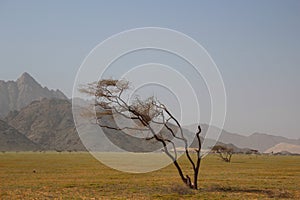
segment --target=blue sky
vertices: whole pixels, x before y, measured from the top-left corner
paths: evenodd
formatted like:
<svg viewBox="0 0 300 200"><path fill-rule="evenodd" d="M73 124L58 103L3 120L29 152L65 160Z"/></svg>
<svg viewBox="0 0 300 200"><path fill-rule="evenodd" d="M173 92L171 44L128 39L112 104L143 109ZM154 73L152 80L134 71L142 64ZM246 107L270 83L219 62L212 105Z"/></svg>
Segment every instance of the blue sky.
<svg viewBox="0 0 300 200"><path fill-rule="evenodd" d="M230 131L248 134L255 132L264 132L294 138L299 138L300 103L300 54L300 1L275 1L188 1L73 1L2 1L0 3L0 79L9 80L14 80L23 72L28 72L43 85L53 89L60 89L71 97L74 79L77 71L83 60L94 47L109 36L128 29L149 26L163 27L177 30L186 34L195 39L206 48L218 66L223 77L228 97L228 110L225 128Z"/></svg>

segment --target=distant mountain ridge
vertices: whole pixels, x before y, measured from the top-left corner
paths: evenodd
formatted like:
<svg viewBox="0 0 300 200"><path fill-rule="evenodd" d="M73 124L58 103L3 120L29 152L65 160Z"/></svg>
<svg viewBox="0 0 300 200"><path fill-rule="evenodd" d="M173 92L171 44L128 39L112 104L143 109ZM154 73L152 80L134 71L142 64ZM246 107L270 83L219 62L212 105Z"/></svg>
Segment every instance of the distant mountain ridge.
<svg viewBox="0 0 300 200"><path fill-rule="evenodd" d="M291 139L280 136L276 136L268 134L262 133L254 133L249 136L241 136L243 137L235 136L229 136L229 135L225 133L223 134L222 134L219 140L220 141L222 142L233 141L232 143L236 144L239 147L246 147L256 149L260 151L261 152L263 152L272 147L280 143L285 143L297 145L300 145L300 141L298 140Z"/></svg>
<svg viewBox="0 0 300 200"><path fill-rule="evenodd" d="M0 117L6 116L10 111L19 110L24 107L31 103L32 101L37 100L44 98L48 98L49 99L53 98L64 99L68 98L59 90L50 90L46 87L42 87L38 82L27 73L25 72L15 81L6 81L0 80Z"/></svg>
<svg viewBox="0 0 300 200"><path fill-rule="evenodd" d="M0 117L5 118L5 121L0 120L0 150L25 150L23 151L32 150L70 150L83 151L85 149L79 137L74 123L72 111L72 105L65 95L59 90L54 91L42 86L27 73L25 73L16 81L0 81ZM236 152L244 152L250 149L255 149L263 152L281 143L293 145L300 145L300 140L290 139L280 136L276 136L259 133L255 133L249 136L245 136L238 134L225 131L213 126L209 126L213 134L221 133L220 138L213 138L218 140L218 144L226 145L231 148L235 149ZM195 124L187 127L183 127L186 135L190 142L193 140L197 125ZM116 142L120 140L112 130L107 130L107 134ZM205 124L201 124L203 135L207 132L209 125ZM214 145L216 141L207 139L206 146ZM128 149L132 148L130 142L122 147ZM139 148L143 150L148 150L144 148L136 146L133 151ZM192 142L192 146L198 145L194 142ZM129 139L126 135L122 139ZM99 144L106 145L100 142L99 140ZM86 135L90 134L88 131ZM83 102L85 105L87 102Z"/></svg>
<svg viewBox="0 0 300 200"><path fill-rule="evenodd" d="M218 141L227 144L233 144L239 148L249 148L259 150L260 152L264 152L268 149L280 143L285 143L297 145L300 145L300 140L286 138L282 136L276 136L268 134L262 133L254 133L248 136L241 135L236 133L231 133L216 127L212 126L210 126L211 132L214 134L221 133L219 139L218 137ZM208 124L202 124L201 126L203 130L203 132L207 132L208 128ZM209 134L207 137L209 138Z"/></svg>
<svg viewBox="0 0 300 200"><path fill-rule="evenodd" d="M84 151L85 149L78 135L73 119L71 103L67 100L55 99L44 99L34 101L19 111L11 111L4 120L20 134L15 134L15 137L22 135L32 142L38 145L40 150L57 150L64 151L68 150L75 151ZM241 152L245 153L251 149L256 149L262 152L276 145L285 141L290 144L298 144L299 140L293 140L282 137L256 133L249 136L244 136L237 134L228 132L215 127L211 125L212 132L217 132L222 131L217 143L211 139L206 139L207 144L203 148L211 147L215 144L222 145L232 148L236 152ZM121 142L124 149L131 149L131 151L147 151L147 148L131 145L131 142L138 144L136 141L130 141L126 135L122 137L113 130L106 130L106 136L110 138L115 143L119 143L120 140L127 140L128 142ZM195 127L182 127L189 142L193 140L195 135ZM201 124L202 132L205 136L209 126L206 124ZM97 140L97 145L106 146L101 140ZM197 147L197 143L193 141L190 147ZM85 137L94 133L87 130ZM108 145L105 151L112 151ZM9 147L8 149L12 150L15 148ZM93 139L91 142L95 142ZM24 148L25 150L29 148Z"/></svg>

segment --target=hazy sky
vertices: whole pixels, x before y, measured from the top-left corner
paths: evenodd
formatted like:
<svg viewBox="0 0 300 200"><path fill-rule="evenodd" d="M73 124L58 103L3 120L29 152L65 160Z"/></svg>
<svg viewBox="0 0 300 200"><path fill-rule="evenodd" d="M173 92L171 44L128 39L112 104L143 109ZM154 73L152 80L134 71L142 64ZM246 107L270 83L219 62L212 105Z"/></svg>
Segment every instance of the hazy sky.
<svg viewBox="0 0 300 200"><path fill-rule="evenodd" d="M226 89L228 101L228 109L225 129L249 135L254 132L262 132L294 138L300 138L300 130L299 126L300 118L300 79L300 1L274 1L172 1L44 1L1 1L0 2L0 65L1 69L0 80L14 80L23 72L29 72L39 83L52 89L60 89L70 97L76 72L86 55L100 42L112 35L125 30L138 27L153 26L164 27L174 29L189 35L203 45L208 51L218 66L223 77Z"/></svg>

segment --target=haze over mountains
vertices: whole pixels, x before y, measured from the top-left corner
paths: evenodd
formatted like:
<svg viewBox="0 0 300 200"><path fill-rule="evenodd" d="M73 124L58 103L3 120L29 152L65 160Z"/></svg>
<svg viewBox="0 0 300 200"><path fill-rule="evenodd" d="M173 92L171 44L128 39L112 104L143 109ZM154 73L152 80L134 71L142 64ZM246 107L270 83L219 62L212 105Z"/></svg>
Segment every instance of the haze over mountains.
<svg viewBox="0 0 300 200"><path fill-rule="evenodd" d="M28 74L24 73L17 81L0 81L0 116L4 120L0 120L0 151L32 151L37 150L82 151L86 150L81 141L77 133L73 119L71 102L67 98L62 92L58 90L54 91L42 86L38 83ZM296 140L290 139L284 137L258 133L247 136L228 132L215 127L211 127L213 132L221 131L219 142L226 144L237 152L244 152L248 149L258 149L261 153L273 148L276 150L276 145L281 144L285 144L277 146L280 151L284 151L288 149L299 149L300 145L300 139ZM106 131L113 141L118 142L113 130ZM194 130L190 127L185 127L186 135L193 136ZM122 138L129 141L124 147L135 150L131 145L129 139L126 135ZM208 125L202 123L203 134L207 131ZM100 140L98 145L105 145ZM137 146L138 149L148 151L145 149Z"/></svg>
<svg viewBox="0 0 300 200"><path fill-rule="evenodd" d="M212 129L212 133L221 132L221 134L218 140L218 141L223 143L228 144L230 143L235 145L240 148L249 148L259 150L260 152L264 152L275 145L280 143L284 143L296 145L300 145L300 139L296 140L294 139L290 139L280 136L276 136L268 134L262 133L254 133L249 136L246 136L235 133L231 133L213 126L209 127ZM208 128L208 124L202 124L202 128L204 132L206 132ZM190 130L188 126L187 128Z"/></svg>

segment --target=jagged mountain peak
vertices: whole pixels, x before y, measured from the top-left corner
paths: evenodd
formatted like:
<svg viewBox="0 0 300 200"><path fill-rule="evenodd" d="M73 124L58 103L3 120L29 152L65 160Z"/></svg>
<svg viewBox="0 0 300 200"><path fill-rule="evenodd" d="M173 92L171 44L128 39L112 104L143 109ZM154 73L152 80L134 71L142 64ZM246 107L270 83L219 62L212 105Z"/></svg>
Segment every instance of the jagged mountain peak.
<svg viewBox="0 0 300 200"><path fill-rule="evenodd" d="M31 102L35 100L39 100L43 98L49 98L68 99L61 91L57 90L50 90L46 87L42 87L29 73L25 72L15 81L0 81L0 117L6 116L10 111L19 110L24 107L31 103Z"/></svg>
<svg viewBox="0 0 300 200"><path fill-rule="evenodd" d="M31 75L26 72L24 72L17 80L16 82L19 88L26 86L33 87L42 87Z"/></svg>
<svg viewBox="0 0 300 200"><path fill-rule="evenodd" d="M25 72L23 73L22 74L18 79L19 81L19 79L22 80L31 80L29 79L34 80L34 78L29 74L30 73Z"/></svg>

